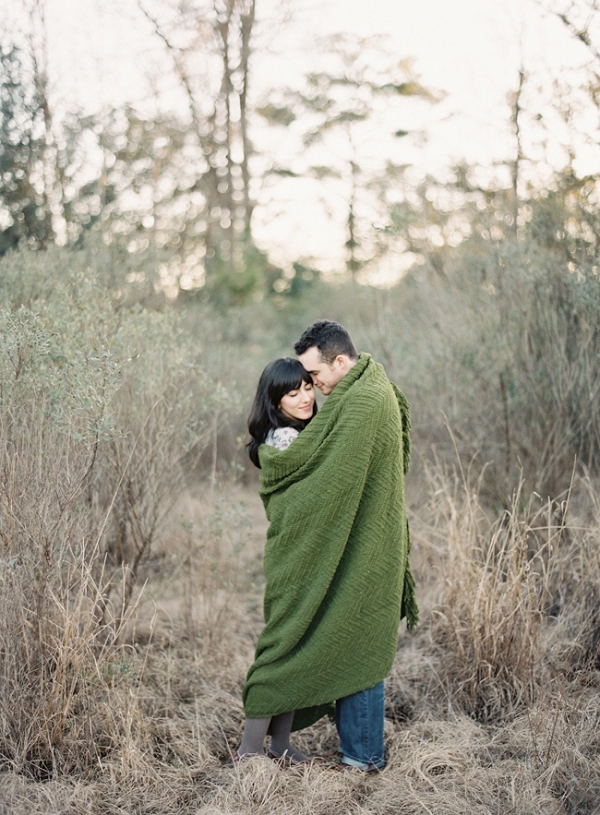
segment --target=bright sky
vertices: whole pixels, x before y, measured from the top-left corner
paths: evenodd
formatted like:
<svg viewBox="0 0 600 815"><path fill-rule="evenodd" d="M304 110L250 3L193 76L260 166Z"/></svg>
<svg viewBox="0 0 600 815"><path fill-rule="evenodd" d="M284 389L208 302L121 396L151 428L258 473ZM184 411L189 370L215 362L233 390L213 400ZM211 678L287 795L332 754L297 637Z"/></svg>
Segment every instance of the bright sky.
<svg viewBox="0 0 600 815"><path fill-rule="evenodd" d="M368 0L305 0L302 13L298 12L288 36L305 68L315 35L345 30L364 36L386 33L398 58L413 57L424 86L444 92L445 100L434 106L420 105L416 110L406 106L408 123L425 128L428 139L416 147L404 142L398 159L413 163L418 171L444 175L444 170L463 158L469 163L491 166L515 155L515 141L509 121L510 111L506 97L517 88L519 69L524 68L529 77L525 95L537 106L530 118L540 113L552 132L555 146L547 155L559 167L566 157L560 145L569 143L573 135L566 132L547 105L554 79L576 74L576 69L590 58L584 47L572 39L559 19L549 12L550 0ZM257 221L257 234L274 247L283 231L283 245L301 250L304 240L316 247L315 254L325 259L330 252L328 236L338 230L337 247L340 243L342 224L329 221L328 231L323 229L320 209L306 207L302 218ZM600 149L578 146L584 165L581 171L600 170ZM540 147L525 137L525 151L535 160ZM543 167L532 162L528 172L543 175Z"/></svg>
<svg viewBox="0 0 600 815"><path fill-rule="evenodd" d="M409 127L425 129L428 139L416 145L404 140L395 159L413 164L419 172L441 173L458 159L490 166L514 154L514 141L508 122L507 94L515 89L521 65L530 74L529 88L545 85L545 92L534 97L544 115L543 97L549 95L552 78L564 76L587 59L584 47L570 39L561 22L547 11L550 0L283 0L258 0L258 13L262 23L260 56L256 59L254 82L258 95L279 82L297 83L302 74L314 67L318 59L317 37L346 30L363 36L386 34L397 59L412 57L424 85L445 93L444 101L434 106L406 104L406 121ZM100 106L150 98L148 76L153 74L156 83L178 98L177 79L168 75L161 45L152 37L133 0L46 0L51 76L55 96L67 107L76 104L90 112ZM265 194L256 210L256 237L277 262L304 255L316 257L333 267L339 265L344 213L327 217L314 195L314 185L289 182ZM600 170L600 150L591 147L582 155L588 169ZM14 18L17 0L0 0L0 20ZM556 143L570 139L555 124ZM283 149L284 139L279 140L273 149ZM561 152L556 147L556 163L561 163Z"/></svg>

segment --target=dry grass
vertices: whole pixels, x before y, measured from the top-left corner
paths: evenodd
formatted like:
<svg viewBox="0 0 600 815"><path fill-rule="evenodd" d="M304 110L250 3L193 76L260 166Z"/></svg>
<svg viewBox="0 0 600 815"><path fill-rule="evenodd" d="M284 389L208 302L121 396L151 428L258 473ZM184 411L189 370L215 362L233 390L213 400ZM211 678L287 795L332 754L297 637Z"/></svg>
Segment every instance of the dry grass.
<svg viewBox="0 0 600 815"><path fill-rule="evenodd" d="M336 771L336 762L287 772L260 758L234 770L225 764L239 742L243 721L241 691L261 625L262 567L265 520L255 491L214 486L218 468L213 455L212 479L191 494L182 489L181 456L200 451L208 440L201 421L218 416L220 406L200 380L197 392L188 392L189 359L150 355L125 375L109 353L94 357L69 344L70 311L49 332L34 313L2 314L6 330L0 347L3 384L0 423L0 813L191 815L195 813L287 813L312 815L382 813L595 813L600 793L598 671L600 567L599 553L600 507L595 484L582 478L556 503L516 494L509 510L490 518L469 478L423 469L421 508L413 519L414 557L424 622L414 635L402 634L397 659L387 683L387 768L375 777ZM322 721L296 736L300 750L334 751L338 742L332 722ZM165 324L150 316L142 334L162 349ZM129 327L134 340L140 329L135 321ZM218 422L211 430L216 451Z"/></svg>
<svg viewBox="0 0 600 815"><path fill-rule="evenodd" d="M578 658L593 639L588 605L590 586L598 579L597 554L591 545L600 527L593 502L588 500L585 531L563 517L560 524L516 500L513 513L491 521L478 505L476 493L438 474L432 477L430 509L414 519L415 556L425 620L415 635L402 634L397 660L387 682L386 739L388 765L381 774L368 778L357 771L337 772L335 758L323 766L286 770L259 758L232 770L225 762L238 743L242 726L241 689L261 624L261 555L266 523L255 492L238 487L217 490L218 502L210 503L210 488L182 499L147 575L148 581L123 634L122 659L86 675L79 662L69 667L96 713L89 743L104 745L86 767L56 763L41 784L24 765L12 761L0 778L0 811L17 815L49 814L264 815L378 815L390 813L557 815L597 813L600 796L600 717L595 666ZM309 750L333 750L337 745L334 725L326 720L295 736L300 747ZM571 605L556 591L560 576L580 588ZM72 710L74 749L86 716ZM567 618L572 613L589 627L575 634Z"/></svg>
<svg viewBox="0 0 600 815"><path fill-rule="evenodd" d="M463 480L439 474L431 477L434 488L431 509L433 524L430 534L446 539L441 603L433 610L432 637L443 652L439 676L452 698L470 715L484 721L512 714L514 710L535 701L542 678L540 637L548 591L546 570L534 566L547 563L546 550L555 534L551 527L545 541L532 541L532 531L538 528L539 514L520 510L523 499L520 489L513 497L511 509L492 522L481 507L476 490L469 488Z"/></svg>

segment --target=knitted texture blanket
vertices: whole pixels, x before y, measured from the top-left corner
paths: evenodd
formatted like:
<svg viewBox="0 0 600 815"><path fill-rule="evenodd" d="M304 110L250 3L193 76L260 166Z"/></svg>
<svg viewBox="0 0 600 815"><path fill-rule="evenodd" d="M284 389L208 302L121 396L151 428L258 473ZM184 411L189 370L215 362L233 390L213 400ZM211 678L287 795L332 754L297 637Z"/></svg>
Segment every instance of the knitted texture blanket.
<svg viewBox="0 0 600 815"><path fill-rule="evenodd" d="M264 603L265 625L257 643L255 660L249 671L243 693L246 717L259 718L295 710L293 730L308 726L329 711L335 700L374 686L386 677L394 660L400 616L406 616L409 629L416 625L418 615L408 557L410 547L404 497L404 480L410 454L408 402L398 389L390 383L382 367L367 354L361 354L358 362L336 386L317 415L286 450L280 451L265 445L260 446L261 494L269 523L264 558L266 583Z"/></svg>

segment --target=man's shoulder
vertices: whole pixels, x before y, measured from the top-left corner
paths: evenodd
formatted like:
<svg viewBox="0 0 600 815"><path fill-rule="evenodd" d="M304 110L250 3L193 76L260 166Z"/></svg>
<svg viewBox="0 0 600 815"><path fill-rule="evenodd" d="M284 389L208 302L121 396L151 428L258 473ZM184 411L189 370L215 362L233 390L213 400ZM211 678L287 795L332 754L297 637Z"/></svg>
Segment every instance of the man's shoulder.
<svg viewBox="0 0 600 815"><path fill-rule="evenodd" d="M368 381L356 390L348 404L349 408L348 418L353 415L358 417L365 423L365 427L378 428L389 423L396 424L399 414L398 400L391 382L386 377L385 381L379 379L373 386Z"/></svg>
<svg viewBox="0 0 600 815"><path fill-rule="evenodd" d="M382 404L390 400L395 400L397 387L390 381L383 366L371 359L364 375L355 384L359 386L356 389L356 395L365 401L374 404Z"/></svg>

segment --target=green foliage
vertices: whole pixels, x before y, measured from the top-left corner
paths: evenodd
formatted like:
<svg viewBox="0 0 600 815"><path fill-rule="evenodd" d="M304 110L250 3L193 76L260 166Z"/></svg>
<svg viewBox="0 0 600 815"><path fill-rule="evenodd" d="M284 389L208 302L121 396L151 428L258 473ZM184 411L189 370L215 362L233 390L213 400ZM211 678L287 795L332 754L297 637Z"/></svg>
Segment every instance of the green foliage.
<svg viewBox="0 0 600 815"><path fill-rule="evenodd" d="M45 140L43 97L27 75L21 54L15 46L6 47L0 42L0 257L23 240L35 247L44 247L54 238L49 210L44 188L44 162Z"/></svg>
<svg viewBox="0 0 600 815"><path fill-rule="evenodd" d="M55 311L46 307L34 313L23 306L16 312L5 309L0 310L1 341L0 349L1 404L6 416L19 417L21 422L10 421L12 429L20 426L20 432L33 432L30 422L36 427L43 418L57 430L62 430L74 439L88 445L100 438L110 439L115 431L110 403L119 386L121 365L99 335L88 345L90 324L70 299L68 293L59 287L56 292L58 299ZM100 304L97 300L89 305L98 314Z"/></svg>
<svg viewBox="0 0 600 815"><path fill-rule="evenodd" d="M189 300L195 296L205 300L209 299L218 308L234 307L243 305L256 296L261 297L266 293L272 292L272 286L275 281L281 278L282 270L269 261L267 254L248 241L242 248L238 248L238 256L234 257L228 243L226 252L222 247L214 252L213 256L205 261L206 275L206 283L202 289L192 290Z"/></svg>

